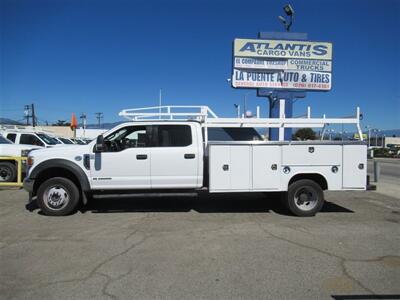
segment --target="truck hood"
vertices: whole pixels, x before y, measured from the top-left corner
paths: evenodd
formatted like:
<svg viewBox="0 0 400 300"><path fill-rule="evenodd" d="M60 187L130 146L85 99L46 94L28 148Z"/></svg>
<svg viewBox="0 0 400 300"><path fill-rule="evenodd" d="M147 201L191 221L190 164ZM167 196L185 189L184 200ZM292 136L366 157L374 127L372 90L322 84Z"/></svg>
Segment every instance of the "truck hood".
<svg viewBox="0 0 400 300"><path fill-rule="evenodd" d="M66 146L62 146L40 149L41 150L36 150L29 155L38 158L50 159L57 158L71 158L75 156L89 153L91 152L89 152L92 147L93 146L85 145L67 145L69 146L64 145Z"/></svg>
<svg viewBox="0 0 400 300"><path fill-rule="evenodd" d="M21 151L24 150L33 150L38 151L34 149L43 149L42 147L29 145L17 144L1 144L0 147L0 156L21 156Z"/></svg>

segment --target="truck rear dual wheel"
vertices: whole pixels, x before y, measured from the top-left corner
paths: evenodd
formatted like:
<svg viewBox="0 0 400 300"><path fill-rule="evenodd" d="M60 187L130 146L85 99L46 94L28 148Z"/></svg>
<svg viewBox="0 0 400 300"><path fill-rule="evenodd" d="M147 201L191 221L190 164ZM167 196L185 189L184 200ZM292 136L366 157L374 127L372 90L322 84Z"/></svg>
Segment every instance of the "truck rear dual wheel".
<svg viewBox="0 0 400 300"><path fill-rule="evenodd" d="M51 216L61 216L68 215L74 212L78 206L80 195L79 190L75 184L70 180L66 178L62 177L57 177L46 180L42 183L39 188L37 194L37 203L41 210L43 214Z"/></svg>
<svg viewBox="0 0 400 300"><path fill-rule="evenodd" d="M0 163L0 182L15 182L17 177L17 169L14 163L5 161L1 162Z"/></svg>
<svg viewBox="0 0 400 300"><path fill-rule="evenodd" d="M324 203L324 196L323 191L319 184L312 180L306 179L302 179L290 184L289 188L287 193L285 193L284 201L286 205L290 212L297 216L304 217L313 216L320 211Z"/></svg>

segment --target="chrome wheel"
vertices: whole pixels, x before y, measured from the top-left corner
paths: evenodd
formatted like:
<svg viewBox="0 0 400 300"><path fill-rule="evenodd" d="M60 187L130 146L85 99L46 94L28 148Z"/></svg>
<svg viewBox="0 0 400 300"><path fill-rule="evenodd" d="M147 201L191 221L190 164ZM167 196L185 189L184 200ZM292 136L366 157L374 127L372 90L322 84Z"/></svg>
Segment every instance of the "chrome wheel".
<svg viewBox="0 0 400 300"><path fill-rule="evenodd" d="M70 197L67 191L64 187L60 186L52 186L48 188L47 188L44 193L44 203L49 209L54 210L59 210L63 208L69 203Z"/></svg>
<svg viewBox="0 0 400 300"><path fill-rule="evenodd" d="M0 182L8 182L12 181L13 173L11 169L11 168L6 165L1 165L0 168Z"/></svg>
<svg viewBox="0 0 400 300"><path fill-rule="evenodd" d="M317 206L318 202L318 196L316 191L311 187L300 187L295 193L294 198L296 207L303 211L309 211L313 209Z"/></svg>

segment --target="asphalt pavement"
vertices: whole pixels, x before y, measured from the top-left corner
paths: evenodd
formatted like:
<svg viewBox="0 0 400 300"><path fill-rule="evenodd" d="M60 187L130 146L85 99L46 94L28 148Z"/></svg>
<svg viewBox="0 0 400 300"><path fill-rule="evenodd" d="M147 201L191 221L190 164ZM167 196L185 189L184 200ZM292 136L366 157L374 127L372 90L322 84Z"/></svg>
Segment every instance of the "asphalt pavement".
<svg viewBox="0 0 400 300"><path fill-rule="evenodd" d="M1 190L0 195L1 208L0 215L0 299L222 299L377 299L378 295L395 299L400 292L400 199L373 192L327 192L324 210L314 217L300 218L291 216L278 204L276 195L267 197L263 194L205 196L190 198L107 199L92 200L84 210L68 217L46 217L33 205L26 206L27 194L22 190Z"/></svg>

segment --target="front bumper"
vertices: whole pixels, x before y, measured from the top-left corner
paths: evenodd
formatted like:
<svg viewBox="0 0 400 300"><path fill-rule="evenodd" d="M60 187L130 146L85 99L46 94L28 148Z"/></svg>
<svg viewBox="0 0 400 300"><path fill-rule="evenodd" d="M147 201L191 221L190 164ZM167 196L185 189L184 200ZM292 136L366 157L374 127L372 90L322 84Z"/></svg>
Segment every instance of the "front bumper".
<svg viewBox="0 0 400 300"><path fill-rule="evenodd" d="M23 184L23 188L31 194L33 191L34 184L34 180L27 177L27 178L24 179Z"/></svg>

